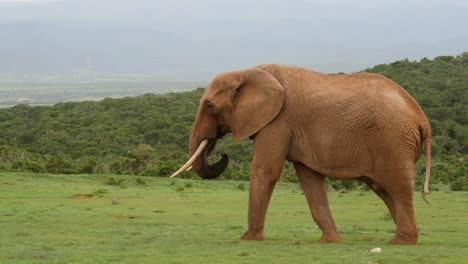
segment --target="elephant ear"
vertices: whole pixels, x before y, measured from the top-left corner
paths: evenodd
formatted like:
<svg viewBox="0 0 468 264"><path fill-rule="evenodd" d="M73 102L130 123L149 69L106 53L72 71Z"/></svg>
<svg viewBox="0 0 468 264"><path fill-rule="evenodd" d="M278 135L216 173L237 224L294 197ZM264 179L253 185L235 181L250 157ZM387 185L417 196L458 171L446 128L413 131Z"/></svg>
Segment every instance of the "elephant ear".
<svg viewBox="0 0 468 264"><path fill-rule="evenodd" d="M283 86L270 74L265 71L258 69L252 69L245 71L242 84L237 89L234 100L234 104L232 116L232 134L233 140L238 141L253 135L263 128L277 116L282 107L285 94Z"/></svg>

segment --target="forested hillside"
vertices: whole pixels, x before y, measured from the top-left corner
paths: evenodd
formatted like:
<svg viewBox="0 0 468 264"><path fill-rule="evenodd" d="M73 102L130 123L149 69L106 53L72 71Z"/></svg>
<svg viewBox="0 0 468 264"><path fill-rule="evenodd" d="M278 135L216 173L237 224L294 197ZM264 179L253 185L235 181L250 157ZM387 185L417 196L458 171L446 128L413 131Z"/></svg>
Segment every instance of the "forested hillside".
<svg viewBox="0 0 468 264"><path fill-rule="evenodd" d="M60 173L107 173L158 176L166 176L172 172L187 159L189 133L197 110L198 102L204 90L200 88L191 92L160 95L147 94L142 96L117 99L107 98L99 102L61 103L51 106L32 107L20 105L7 109L0 109L0 170ZM468 82L468 52L456 57L442 56L431 60L411 61L405 60L383 65L379 65L366 71L385 75L399 83L411 93L421 105L431 121L433 133L433 158L432 183L442 182L451 185L453 190L468 190ZM233 143L228 136L217 145L216 152L227 152L231 158L231 163L221 178L230 179L247 179L252 146L249 140L239 143ZM423 179L424 162L418 162L418 183ZM286 179L294 179L292 167L288 164L284 173ZM195 177L194 172L184 173L183 177Z"/></svg>

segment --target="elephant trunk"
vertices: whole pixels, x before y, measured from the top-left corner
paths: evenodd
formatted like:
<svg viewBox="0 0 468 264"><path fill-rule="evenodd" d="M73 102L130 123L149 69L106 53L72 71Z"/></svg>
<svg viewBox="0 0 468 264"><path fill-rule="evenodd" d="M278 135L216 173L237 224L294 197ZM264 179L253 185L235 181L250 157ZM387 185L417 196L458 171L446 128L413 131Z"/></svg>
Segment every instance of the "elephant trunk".
<svg viewBox="0 0 468 264"><path fill-rule="evenodd" d="M229 157L223 153L221 159L217 162L210 165L208 159L216 144L217 140L225 135L229 130L225 128L223 129L217 124L217 120L212 115L208 115L201 110L198 113L190 135L189 150L190 158L186 164L181 167L178 171L174 173L171 177L175 177L180 173L191 168L201 177L205 179L213 179L219 176L226 168L229 162Z"/></svg>
<svg viewBox="0 0 468 264"><path fill-rule="evenodd" d="M216 144L217 139L209 139L207 145L193 162L192 165L193 170L201 177L205 179L213 179L219 176L226 168L229 162L229 158L228 155L223 153L221 159L217 162L213 164L209 164L208 158L214 148ZM207 137L202 137L198 136L196 131L192 131L192 134L190 138L189 151L190 156L193 156L199 147L200 143Z"/></svg>

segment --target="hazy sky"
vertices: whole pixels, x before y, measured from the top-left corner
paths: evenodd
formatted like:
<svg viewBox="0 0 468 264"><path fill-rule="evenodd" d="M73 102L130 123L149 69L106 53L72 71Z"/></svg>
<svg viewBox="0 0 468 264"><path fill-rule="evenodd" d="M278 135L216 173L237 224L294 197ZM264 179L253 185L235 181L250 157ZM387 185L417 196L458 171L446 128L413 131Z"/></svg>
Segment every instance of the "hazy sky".
<svg viewBox="0 0 468 264"><path fill-rule="evenodd" d="M326 72L353 72L378 64L406 58L415 59L447 54L456 55L468 50L468 1L462 0L351 0L319 0L287 1L267 0L255 1L241 0L231 1L201 0L197 1L185 0L163 1L151 0L0 0L0 72L51 74L67 74L75 71L88 70L102 73L143 74L162 80L178 81L195 80L209 80L219 72L250 67L264 63L283 63L303 66Z"/></svg>

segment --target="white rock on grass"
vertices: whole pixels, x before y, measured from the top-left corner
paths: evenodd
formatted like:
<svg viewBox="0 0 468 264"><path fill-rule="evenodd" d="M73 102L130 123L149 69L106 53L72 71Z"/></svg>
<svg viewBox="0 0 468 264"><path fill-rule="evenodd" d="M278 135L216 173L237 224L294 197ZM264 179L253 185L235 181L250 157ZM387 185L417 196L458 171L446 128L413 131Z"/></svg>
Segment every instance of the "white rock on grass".
<svg viewBox="0 0 468 264"><path fill-rule="evenodd" d="M374 249L370 250L370 252L375 253L381 253L382 251L382 249L378 247L376 248L372 248Z"/></svg>

